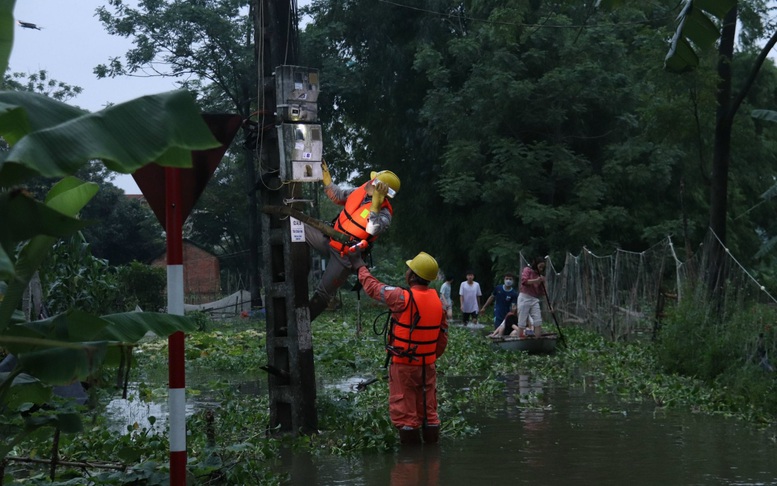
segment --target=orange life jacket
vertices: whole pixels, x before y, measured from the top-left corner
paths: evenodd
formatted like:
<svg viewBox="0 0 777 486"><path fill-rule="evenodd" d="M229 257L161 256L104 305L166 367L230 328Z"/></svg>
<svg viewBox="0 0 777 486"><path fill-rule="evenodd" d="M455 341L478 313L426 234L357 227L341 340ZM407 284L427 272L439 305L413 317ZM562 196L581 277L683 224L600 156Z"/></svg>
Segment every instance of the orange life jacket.
<svg viewBox="0 0 777 486"><path fill-rule="evenodd" d="M398 318L392 320L392 327L390 332L388 349L394 363L414 365L423 365L435 363L436 357L437 343L444 314L436 289L428 288L424 290L417 288L409 291L409 302Z"/></svg>
<svg viewBox="0 0 777 486"><path fill-rule="evenodd" d="M343 209L334 223L334 229L349 236L356 242L365 240L370 244L377 239L377 235L370 235L366 230L367 223L371 205L371 200L364 202L367 195L366 186L372 182L369 181L364 184L355 190L347 197ZM340 243L334 239L330 239L330 246L340 253L348 244ZM389 212L393 215L393 210L387 198L382 203L381 208L388 208Z"/></svg>

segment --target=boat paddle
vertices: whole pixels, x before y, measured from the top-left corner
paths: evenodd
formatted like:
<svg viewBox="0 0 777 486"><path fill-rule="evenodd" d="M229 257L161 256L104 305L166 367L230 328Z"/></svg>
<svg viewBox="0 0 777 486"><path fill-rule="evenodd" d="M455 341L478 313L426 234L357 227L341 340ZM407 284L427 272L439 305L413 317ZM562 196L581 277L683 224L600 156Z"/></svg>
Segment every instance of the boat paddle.
<svg viewBox="0 0 777 486"><path fill-rule="evenodd" d="M562 346L566 347L566 343L565 338L562 332L556 316L546 288L544 282L541 285L541 286L546 299L547 304L552 316L559 335L560 343L561 341Z"/></svg>

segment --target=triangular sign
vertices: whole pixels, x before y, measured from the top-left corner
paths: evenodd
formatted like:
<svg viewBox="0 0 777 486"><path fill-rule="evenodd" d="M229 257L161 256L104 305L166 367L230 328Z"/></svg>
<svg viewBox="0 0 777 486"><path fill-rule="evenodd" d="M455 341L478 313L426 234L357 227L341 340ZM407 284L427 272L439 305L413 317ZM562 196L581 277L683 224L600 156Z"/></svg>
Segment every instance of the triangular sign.
<svg viewBox="0 0 777 486"><path fill-rule="evenodd" d="M182 222L186 220L196 202L202 193L236 134L242 124L242 119L239 115L225 114L202 114L203 118L216 139L222 145L212 149L200 151L192 151L192 167L187 169L180 169L181 211ZM154 163L151 163L137 170L132 175L147 202L164 228L166 228L166 185L165 168Z"/></svg>

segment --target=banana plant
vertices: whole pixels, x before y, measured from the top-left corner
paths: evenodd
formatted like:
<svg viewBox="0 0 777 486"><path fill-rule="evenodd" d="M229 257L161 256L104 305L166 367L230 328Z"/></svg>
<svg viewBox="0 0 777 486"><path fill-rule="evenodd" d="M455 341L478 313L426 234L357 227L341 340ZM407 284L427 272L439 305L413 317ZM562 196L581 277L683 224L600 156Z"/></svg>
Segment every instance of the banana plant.
<svg viewBox="0 0 777 486"><path fill-rule="evenodd" d="M695 69L699 64L699 51L712 47L721 36L720 25L724 18L737 4L737 0L683 0L683 6L677 18L677 26L664 62L665 69L670 72L681 73ZM597 0L596 6L603 9L613 9L622 5L628 0Z"/></svg>
<svg viewBox="0 0 777 486"><path fill-rule="evenodd" d="M195 327L186 317L152 313L130 313L96 316L74 309L43 320L31 321L19 309L25 289L57 241L73 234L85 226L77 214L98 191L97 185L79 180L71 175L89 161L98 160L114 171L131 173L149 162L171 167L191 167L191 150L205 150L219 145L204 122L192 97L184 90L143 97L92 113L35 93L0 91L0 135L10 149L0 152L0 347L17 357L17 365L11 371L0 373L0 423L16 433L4 434L0 444L0 462L24 436L43 426L55 427L62 432L78 432L81 428L80 418L69 408L62 409L61 413L26 414L22 425L18 426L18 417L47 403L51 398L52 386L83 380L107 363L118 362L126 351L149 331L159 336L167 336L177 331L191 331ZM13 0L0 0L0 74L6 71L13 41ZM24 183L31 178L40 176L61 178L43 200L37 200L24 189Z"/></svg>

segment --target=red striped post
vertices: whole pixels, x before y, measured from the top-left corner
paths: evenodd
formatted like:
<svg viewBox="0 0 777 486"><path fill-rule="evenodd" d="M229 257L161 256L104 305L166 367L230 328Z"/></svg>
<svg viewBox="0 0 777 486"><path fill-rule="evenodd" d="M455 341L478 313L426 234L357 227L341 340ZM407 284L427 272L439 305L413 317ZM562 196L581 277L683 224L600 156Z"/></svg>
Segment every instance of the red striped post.
<svg viewBox="0 0 777 486"><path fill-rule="evenodd" d="M187 460L185 404L185 370L184 333L179 331L168 337L169 394L168 399L169 421L170 463L170 486L184 486L186 482L186 466ZM167 272L168 314L184 315L183 258L182 230L183 224L181 194L180 169L167 167L165 172L166 210Z"/></svg>

